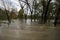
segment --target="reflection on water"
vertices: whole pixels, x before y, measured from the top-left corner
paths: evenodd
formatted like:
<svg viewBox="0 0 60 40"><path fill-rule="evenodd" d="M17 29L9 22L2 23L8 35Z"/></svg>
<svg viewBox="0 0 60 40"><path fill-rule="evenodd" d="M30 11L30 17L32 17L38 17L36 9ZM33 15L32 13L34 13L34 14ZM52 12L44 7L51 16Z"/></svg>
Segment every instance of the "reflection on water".
<svg viewBox="0 0 60 40"><path fill-rule="evenodd" d="M9 26L8 28L8 22L6 21L2 21L5 23L0 23L0 40L59 40L60 38L60 27L59 26L57 27L52 26L54 25L48 26L50 25L43 25L45 24L42 25L32 22L28 19L27 21L23 20L17 20L19 19L15 20L12 20L12 22Z"/></svg>

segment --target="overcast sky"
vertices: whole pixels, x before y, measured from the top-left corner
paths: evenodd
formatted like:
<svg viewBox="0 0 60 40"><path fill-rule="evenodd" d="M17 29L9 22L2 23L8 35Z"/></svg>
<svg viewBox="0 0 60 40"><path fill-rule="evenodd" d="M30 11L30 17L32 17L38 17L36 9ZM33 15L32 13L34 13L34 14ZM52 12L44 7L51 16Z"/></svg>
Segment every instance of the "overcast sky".
<svg viewBox="0 0 60 40"><path fill-rule="evenodd" d="M7 9L9 8L7 7L8 5L10 9L11 8L19 10L20 8L19 2L16 0L4 0L4 4L6 4ZM4 8L4 6L2 0L0 0L0 8Z"/></svg>

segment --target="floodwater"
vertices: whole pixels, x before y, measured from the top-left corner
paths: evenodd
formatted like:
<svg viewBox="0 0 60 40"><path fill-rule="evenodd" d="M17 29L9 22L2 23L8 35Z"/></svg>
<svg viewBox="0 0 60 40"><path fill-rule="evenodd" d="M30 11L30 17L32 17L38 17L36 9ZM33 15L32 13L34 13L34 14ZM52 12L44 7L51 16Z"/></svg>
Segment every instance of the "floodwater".
<svg viewBox="0 0 60 40"><path fill-rule="evenodd" d="M25 20L20 20L16 19L18 20L13 20L11 24L9 25L6 23L0 23L0 40L60 40L60 27L59 26L55 27L52 25L48 25L47 23L46 25L42 24L44 25L32 22L29 21L31 20L27 20L27 22L23 21ZM6 21L1 21L4 22L8 22Z"/></svg>

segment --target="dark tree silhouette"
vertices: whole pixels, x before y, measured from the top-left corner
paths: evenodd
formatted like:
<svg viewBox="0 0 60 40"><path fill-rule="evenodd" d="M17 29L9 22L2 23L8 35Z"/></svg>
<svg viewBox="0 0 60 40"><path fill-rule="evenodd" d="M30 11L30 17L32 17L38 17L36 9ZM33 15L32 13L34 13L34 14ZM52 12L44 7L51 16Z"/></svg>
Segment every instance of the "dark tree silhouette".
<svg viewBox="0 0 60 40"><path fill-rule="evenodd" d="M45 24L47 20L48 8L49 10L49 5L52 0L49 0L47 4L45 13L44 18L44 22Z"/></svg>

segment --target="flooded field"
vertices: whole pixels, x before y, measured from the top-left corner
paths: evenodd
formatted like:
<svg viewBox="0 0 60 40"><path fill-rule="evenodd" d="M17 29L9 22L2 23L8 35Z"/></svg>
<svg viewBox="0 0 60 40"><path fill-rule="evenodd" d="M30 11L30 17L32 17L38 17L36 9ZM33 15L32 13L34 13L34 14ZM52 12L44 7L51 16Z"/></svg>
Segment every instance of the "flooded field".
<svg viewBox="0 0 60 40"><path fill-rule="evenodd" d="M27 20L27 22L26 22L23 20L24 21L20 20L13 20L11 24L9 25L6 23L0 23L0 40L60 40L60 26L55 27L52 25L48 25L42 24L44 25L36 23L32 22L29 21L31 20ZM4 21L2 22L6 22L8 21Z"/></svg>

